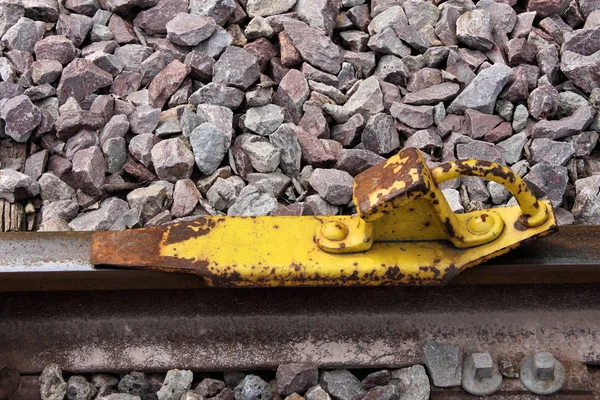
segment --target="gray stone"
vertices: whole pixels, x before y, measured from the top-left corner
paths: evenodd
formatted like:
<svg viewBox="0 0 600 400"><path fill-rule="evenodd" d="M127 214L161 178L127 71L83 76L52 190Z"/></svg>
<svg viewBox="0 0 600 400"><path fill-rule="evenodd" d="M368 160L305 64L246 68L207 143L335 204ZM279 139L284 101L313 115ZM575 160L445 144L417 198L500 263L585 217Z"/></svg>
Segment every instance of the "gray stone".
<svg viewBox="0 0 600 400"><path fill-rule="evenodd" d="M458 346L430 341L424 344L423 348L426 367L429 371L429 375L434 385L440 387L447 387L458 386L461 384L462 372L462 352Z"/></svg>
<svg viewBox="0 0 600 400"><path fill-rule="evenodd" d="M31 68L31 75L32 79L35 84L40 85L52 83L56 81L60 76L62 72L62 66L59 61L53 60L39 60L32 63Z"/></svg>
<svg viewBox="0 0 600 400"><path fill-rule="evenodd" d="M566 167L560 166L552 166L544 163L540 163L533 166L528 173L523 179L524 179L535 196L539 198L545 196L549 199L554 207L558 207L562 203L568 180L568 172Z"/></svg>
<svg viewBox="0 0 600 400"><path fill-rule="evenodd" d="M331 400L331 397L329 395L320 385L316 385L307 390L307 391L304 396L305 400ZM320 196L316 195L314 196L318 197ZM323 201L325 200L320 199Z"/></svg>
<svg viewBox="0 0 600 400"><path fill-rule="evenodd" d="M208 104L199 104L196 110L198 118L198 125L205 122L209 122L213 124L224 133L225 133L229 141L232 139L234 130L233 129L233 113L229 108L221 106Z"/></svg>
<svg viewBox="0 0 600 400"><path fill-rule="evenodd" d="M188 0L160 0L155 6L149 9L139 12L133 21L134 25L144 30L144 32L150 35L164 34L168 32L168 23L175 18L178 13L188 13Z"/></svg>
<svg viewBox="0 0 600 400"><path fill-rule="evenodd" d="M369 374L361 381L362 389L368 390L374 388L378 386L384 386L389 384L391 379L391 373L387 370L381 370Z"/></svg>
<svg viewBox="0 0 600 400"><path fill-rule="evenodd" d="M140 400L142 399L138 396L122 393L114 393L106 396L100 397L99 396L98 400Z"/></svg>
<svg viewBox="0 0 600 400"><path fill-rule="evenodd" d="M409 70L401 59L392 55L384 55L380 60L374 72L375 76L384 81L392 83L399 86L405 86L409 74Z"/></svg>
<svg viewBox="0 0 600 400"><path fill-rule="evenodd" d="M383 98L383 94L378 79L375 77L370 77L360 82L357 90L352 94L343 107L344 110L351 115L356 114L361 114L366 121L370 116L384 111Z"/></svg>
<svg viewBox="0 0 600 400"><path fill-rule="evenodd" d="M398 102L394 102L389 110L392 116L410 127L417 129L425 129L432 125L434 121L434 106L414 106L405 104Z"/></svg>
<svg viewBox="0 0 600 400"><path fill-rule="evenodd" d="M568 51L563 52L560 64L560 69L571 81L585 92L589 94L595 88L600 87L600 50L592 54L587 56Z"/></svg>
<svg viewBox="0 0 600 400"><path fill-rule="evenodd" d="M427 153L431 155L436 156L440 154L443 146L442 140L438 134L433 130L431 129L424 130L420 130L416 132L407 139L404 144L404 148L412 147L418 149L423 152Z"/></svg>
<svg viewBox="0 0 600 400"><path fill-rule="evenodd" d="M302 74L298 70L291 69L283 78L280 83L273 99L273 102L278 105L285 108L292 118L295 123L298 123L302 115L304 103L308 100L310 93L308 82Z"/></svg>
<svg viewBox="0 0 600 400"><path fill-rule="evenodd" d="M143 372L137 372L135 371L125 375L119 382L118 385L118 390L124 393L140 397L145 399L149 386L148 380Z"/></svg>
<svg viewBox="0 0 600 400"><path fill-rule="evenodd" d="M134 157L146 167L151 167L152 163L151 151L155 144L158 139L152 134L142 134L132 137L129 143L128 149L132 156Z"/></svg>
<svg viewBox="0 0 600 400"><path fill-rule="evenodd" d="M191 215L202 196L191 179L183 179L176 181L173 194L173 203L171 209L171 215L175 218L179 218ZM203 396L209 397L206 390L202 390L203 386L198 385L195 390ZM199 386L201 390L199 392Z"/></svg>
<svg viewBox="0 0 600 400"><path fill-rule="evenodd" d="M193 378L193 372L186 370L169 370L165 378L163 385L157 393L158 400L179 400L184 392L190 389Z"/></svg>
<svg viewBox="0 0 600 400"><path fill-rule="evenodd" d="M551 165L566 165L569 159L575 155L575 149L572 143L564 142L559 142L545 138L538 138L533 140L530 146L530 155L529 159L531 164L544 163Z"/></svg>
<svg viewBox="0 0 600 400"><path fill-rule="evenodd" d="M131 209L139 209L141 212L140 222L142 225L165 209L165 208L170 206L170 200L171 194L165 185L155 183L147 187L135 189L127 194L127 201ZM130 380L140 380L140 376L134 377Z"/></svg>
<svg viewBox="0 0 600 400"><path fill-rule="evenodd" d="M61 220L67 223L76 217L79 210L79 206L76 200L59 200L61 201L50 202L44 201L41 212L42 212L42 223L53 220ZM83 392L87 391L85 387L87 382L83 382ZM71 391L71 382L69 382L69 391Z"/></svg>
<svg viewBox="0 0 600 400"><path fill-rule="evenodd" d="M395 385L388 384L390 385L384 385L375 387L369 390L362 400L398 400L400 395L400 389Z"/></svg>
<svg viewBox="0 0 600 400"><path fill-rule="evenodd" d="M361 149L343 149L339 154L335 168L349 173L350 175L355 176L361 172L381 162L385 161L385 158L369 150Z"/></svg>
<svg viewBox="0 0 600 400"><path fill-rule="evenodd" d="M339 207L331 204L324 200L319 195L315 194L306 197L305 202L305 215L337 215L339 212ZM319 390L318 395L322 394Z"/></svg>
<svg viewBox="0 0 600 400"><path fill-rule="evenodd" d="M492 27L493 29L491 15L489 11L482 9L478 9L476 10L468 11L460 16L456 23L456 31L458 40L471 48L486 51L490 50L493 46Z"/></svg>
<svg viewBox="0 0 600 400"><path fill-rule="evenodd" d="M111 174L119 173L122 169L127 160L127 144L125 139L121 137L107 139L101 147L106 159L107 168L107 172Z"/></svg>
<svg viewBox="0 0 600 400"><path fill-rule="evenodd" d="M78 375L75 375L70 377L68 381L68 385L66 395L66 400L90 400L97 394L97 389L82 376Z"/></svg>
<svg viewBox="0 0 600 400"><path fill-rule="evenodd" d="M537 138L541 138L558 139L574 135L580 133L590 126L594 118L595 111L589 104L585 104L577 109L572 115L558 120L543 120L536 123L533 128L532 137Z"/></svg>
<svg viewBox="0 0 600 400"><path fill-rule="evenodd" d="M121 73L124 67L121 61L114 55L100 52L95 52L86 57L86 59L93 62L97 66L103 70L110 73L112 76L116 76Z"/></svg>
<svg viewBox="0 0 600 400"><path fill-rule="evenodd" d="M414 105L433 105L451 100L457 95L460 90L460 86L457 84L449 82L445 82L440 84L430 86L413 93L408 93L403 99L403 103Z"/></svg>
<svg viewBox="0 0 600 400"><path fill-rule="evenodd" d="M246 10L249 16L253 17L256 16L260 16L264 17L274 15L286 13L289 10L296 4L296 0L248 0L246 7Z"/></svg>
<svg viewBox="0 0 600 400"><path fill-rule="evenodd" d="M195 51L191 51L186 57L185 60L185 64L189 65L191 69L190 77L203 81L210 81L212 77L212 70L215 62L213 58L206 54Z"/></svg>
<svg viewBox="0 0 600 400"><path fill-rule="evenodd" d="M83 129L84 130L95 131L101 128L104 123L102 116L94 112L82 110L70 110L66 111L62 111L60 115L57 119L55 125L58 139L63 140L67 140Z"/></svg>
<svg viewBox="0 0 600 400"><path fill-rule="evenodd" d="M234 204L243 186L243 181L242 183L242 187L236 187L232 178L242 179L236 176L235 176L227 179L218 178L207 192L206 196L209 203L213 208L220 211L224 211Z"/></svg>
<svg viewBox="0 0 600 400"><path fill-rule="evenodd" d="M56 1L52 0L22 0L23 5L25 10L25 16L32 19L47 22L52 23L56 22L59 16L59 6Z"/></svg>
<svg viewBox="0 0 600 400"><path fill-rule="evenodd" d="M248 24L244 32L245 35L248 39L253 40L262 37L269 38L274 35L274 30L266 19L260 16L255 16Z"/></svg>
<svg viewBox="0 0 600 400"><path fill-rule="evenodd" d="M34 45L43 38L44 30L44 23L40 21L34 21L26 17L22 17L17 22L17 23L11 26L2 37L0 43L9 50L18 50L30 53L34 53Z"/></svg>
<svg viewBox="0 0 600 400"><path fill-rule="evenodd" d="M157 175L161 179L174 183L182 179L186 179L190 177L192 173L194 164L194 156L192 152L180 138L174 138L161 141L154 146L151 151L152 157L152 162Z"/></svg>
<svg viewBox="0 0 600 400"><path fill-rule="evenodd" d="M268 215L277 208L277 201L274 195L272 186L264 180L250 184L243 188L235 202L228 210L227 215L234 216L261 216ZM235 388L234 392L235 400L271 400L273 397L271 389L267 383L257 376L253 375L247 375Z"/></svg>
<svg viewBox="0 0 600 400"><path fill-rule="evenodd" d="M280 168L288 175L294 177L298 175L300 171L301 161L301 148L299 143L295 125L291 124L281 124L278 129L269 136L269 141L280 153Z"/></svg>
<svg viewBox="0 0 600 400"><path fill-rule="evenodd" d="M225 383L220 380L209 378L204 378L193 390L202 396L202 397L207 398L213 397L220 393L225 387Z"/></svg>
<svg viewBox="0 0 600 400"><path fill-rule="evenodd" d="M66 393L68 384L63 380L62 371L58 364L47 364L39 377L40 389L40 397L44 400L62 400Z"/></svg>
<svg viewBox="0 0 600 400"><path fill-rule="evenodd" d="M263 106L251 108L246 113L246 117L244 121L245 127L251 131L261 135L266 136L274 132L284 121L284 108L271 104Z"/></svg>
<svg viewBox="0 0 600 400"><path fill-rule="evenodd" d="M85 149L94 146L98 146L98 136L95 132L86 130L82 130L67 140L64 149L64 156L69 159L72 159L77 151Z"/></svg>
<svg viewBox="0 0 600 400"><path fill-rule="evenodd" d="M138 44L126 44L119 47L114 51L114 55L123 63L125 71L130 71L139 72L141 69L143 61L152 55L153 51L150 47Z"/></svg>
<svg viewBox="0 0 600 400"><path fill-rule="evenodd" d="M527 108L524 104L519 104L515 109L513 116L512 127L515 132L518 132L525 129L529 117L529 113Z"/></svg>
<svg viewBox="0 0 600 400"><path fill-rule="evenodd" d="M295 9L298 15L298 19L302 20L312 27L320 30L327 35L331 35L338 16L341 5L341 1L321 0L298 0Z"/></svg>
<svg viewBox="0 0 600 400"><path fill-rule="evenodd" d="M527 102L529 111L534 118L540 120L554 117L558 108L558 92L551 84L534 89L530 94Z"/></svg>
<svg viewBox="0 0 600 400"><path fill-rule="evenodd" d="M473 140L467 143L458 143L456 146L456 152L457 158L462 160L473 159L498 163L502 164L502 156L500 151L493 145L485 142Z"/></svg>
<svg viewBox="0 0 600 400"><path fill-rule="evenodd" d="M566 140L574 144L575 150L575 157L588 157L598 142L600 134L595 131L585 131L578 135L573 135ZM27 174L27 161L26 164L26 169L25 173ZM31 158L29 156L28 160Z"/></svg>
<svg viewBox="0 0 600 400"><path fill-rule="evenodd" d="M304 22L291 20L284 22L285 31L289 36L294 46L306 61L315 67L336 75L340 70L340 65L342 61L341 53L338 48L331 40L320 31L307 25Z"/></svg>
<svg viewBox="0 0 600 400"><path fill-rule="evenodd" d="M477 3L477 8L487 10L490 14L492 22L493 28L501 32L509 33L513 31L517 20L517 16L515 10L509 4L497 2L490 0L484 0Z"/></svg>
<svg viewBox="0 0 600 400"><path fill-rule="evenodd" d="M319 372L316 364L312 363L297 363L293 364L282 364L277 367L277 392L284 396L288 396L294 393L304 393L310 388L316 385L319 381Z"/></svg>
<svg viewBox="0 0 600 400"><path fill-rule="evenodd" d="M235 4L234 0L190 0L190 13L210 17L212 17L218 25L224 25L235 10Z"/></svg>
<svg viewBox="0 0 600 400"><path fill-rule="evenodd" d="M240 135L235 141L248 157L252 166L256 171L265 173L272 172L279 166L280 160L280 151L268 141L266 139L259 136L248 134Z"/></svg>
<svg viewBox="0 0 600 400"><path fill-rule="evenodd" d="M52 202L63 200L70 200L76 198L76 192L73 188L63 181L52 172L47 172L42 174L38 181L42 200Z"/></svg>
<svg viewBox="0 0 600 400"><path fill-rule="evenodd" d="M30 155L25 161L24 169L24 173L32 178L32 179L37 180L43 173L45 169L48 158L48 150L44 149Z"/></svg>
<svg viewBox="0 0 600 400"><path fill-rule="evenodd" d="M343 369L341 370L326 371L321 374L320 383L321 387L329 393L334 400L361 400L367 393L362 389L360 381L352 374L347 370Z"/></svg>
<svg viewBox="0 0 600 400"><path fill-rule="evenodd" d="M368 34L373 35L382 32L385 28L391 27L398 23L408 24L408 21L406 15L402 7L398 5L399 6L393 6L388 8L384 11L375 16L371 21L368 26Z"/></svg>
<svg viewBox="0 0 600 400"><path fill-rule="evenodd" d="M353 179L351 175L344 171L333 169L323 169L317 168L310 177L309 181L310 185L314 188L321 197L330 203L336 205L346 205L352 200L353 184ZM335 398L335 393L331 393Z"/></svg>
<svg viewBox="0 0 600 400"><path fill-rule="evenodd" d="M488 193L489 192L492 203L496 205L504 204L511 196L510 192L502 185L492 181L487 184Z"/></svg>
<svg viewBox="0 0 600 400"><path fill-rule="evenodd" d="M370 117L362 133L361 140L365 149L370 150L378 154L387 154L397 149L400 145L399 135L395 127L394 120L392 116L383 113L379 113Z"/></svg>
<svg viewBox="0 0 600 400"><path fill-rule="evenodd" d="M216 171L228 150L230 145L230 138L212 123L207 122L201 124L192 131L189 138L193 151L196 164L201 172L206 175L209 175Z"/></svg>
<svg viewBox="0 0 600 400"><path fill-rule="evenodd" d="M62 104L70 97L74 98L78 101L82 101L89 95L98 89L111 85L113 81L111 74L103 70L90 61L85 59L75 59L66 66L63 70L59 84L57 89L59 102Z"/></svg>
<svg viewBox="0 0 600 400"><path fill-rule="evenodd" d="M4 199L11 203L14 203L37 195L40 191L39 184L29 176L11 169L0 169L0 199Z"/></svg>
<svg viewBox="0 0 600 400"><path fill-rule="evenodd" d="M521 132L512 136L507 139L496 144L496 146L500 151L503 159L506 163L511 165L517 163L521 158L522 153L524 146L528 139L526 132Z"/></svg>
<svg viewBox="0 0 600 400"><path fill-rule="evenodd" d="M161 109L152 107L151 105L142 105L135 108L135 110L128 116L131 131L136 134L153 133L159 122Z"/></svg>
<svg viewBox="0 0 600 400"><path fill-rule="evenodd" d="M212 35L216 28L216 25L214 20L208 17L198 15L183 13L178 13L174 18L166 24L167 34L167 38L173 43L182 46L195 46L207 39Z"/></svg>
<svg viewBox="0 0 600 400"><path fill-rule="evenodd" d="M574 203L571 211L573 215L575 223L585 225L596 225L600 224L600 197L597 195L600 190L600 183L599 176L596 175L581 179L578 179L575 183L576 194Z"/></svg>
<svg viewBox="0 0 600 400"><path fill-rule="evenodd" d="M100 148L96 146L78 151L73 157L72 166L73 179L79 189L88 194L94 196L103 194L102 187L104 182L106 169L106 163Z"/></svg>
<svg viewBox="0 0 600 400"><path fill-rule="evenodd" d="M398 57L403 57L411 55L411 49L402 42L394 30L394 29L387 27L379 33L371 36L368 41L367 46L378 53L394 55Z"/></svg>
<svg viewBox="0 0 600 400"><path fill-rule="evenodd" d="M93 19L87 16L76 14L70 14L68 15L64 14L59 17L57 25L57 33L63 35L72 41L76 47L79 47L85 40L93 25Z"/></svg>
<svg viewBox="0 0 600 400"><path fill-rule="evenodd" d="M34 129L40 124L42 118L42 114L38 107L33 104L28 96L24 95L20 95L10 99L3 103L0 110L0 116L5 122L4 133L19 143L25 143L29 138Z"/></svg>
<svg viewBox="0 0 600 400"><path fill-rule="evenodd" d="M475 77L455 99L447 109L448 113L460 113L469 107L485 113L491 114L493 113L496 100L500 92L513 76L513 70L508 66L501 64L495 64L490 67L483 70Z"/></svg>
<svg viewBox="0 0 600 400"><path fill-rule="evenodd" d="M126 212L129 208L126 201L113 197L111 197L101 202L99 209L81 214L71 221L69 225L73 231L89 231L108 230L120 215Z"/></svg>
<svg viewBox="0 0 600 400"><path fill-rule="evenodd" d="M199 89L190 96L189 101L192 105L207 104L213 104L223 106L232 109L236 109L242 102L244 98L244 92L236 88L230 87L212 82Z"/></svg>
<svg viewBox="0 0 600 400"><path fill-rule="evenodd" d="M24 17L24 8L22 2L16 2L8 1L0 3L0 37L2 37L8 30L10 28L18 22L20 18Z"/></svg>
<svg viewBox="0 0 600 400"><path fill-rule="evenodd" d="M586 107L590 105L586 98L572 91L565 91L563 92L559 92L558 97L558 104L556 118L563 118L571 115L575 113L579 108Z"/></svg>
<svg viewBox="0 0 600 400"><path fill-rule="evenodd" d="M128 131L130 126L129 121L126 115L115 115L110 119L102 129L99 136L99 141L101 145L108 139L113 138L120 137L124 137Z"/></svg>
<svg viewBox="0 0 600 400"><path fill-rule="evenodd" d="M464 213L464 208L461 203L460 198L460 194L458 190L452 188L442 189L442 192L449 205L452 212L457 213ZM421 385L421 394L419 399L429 399L429 391L430 393L429 381L425 372L425 370L422 366L418 365L410 368L419 367L423 368L423 373L427 379L424 381L427 382L425 393L425 385ZM394 374L395 371L391 372ZM405 397L400 397L403 399ZM402 374L395 374L398 375ZM402 379L403 378L397 378Z"/></svg>
<svg viewBox="0 0 600 400"><path fill-rule="evenodd" d="M29 97L32 102L46 99L50 97L55 96L56 92L55 88L49 84L43 84L45 85L31 87L25 90L24 94Z"/></svg>
<svg viewBox="0 0 600 400"><path fill-rule="evenodd" d="M214 65L213 70L213 82L216 83L236 87L240 89L245 90L259 78L260 70L257 58L245 50L234 46L229 46Z"/></svg>
<svg viewBox="0 0 600 400"><path fill-rule="evenodd" d="M233 38L229 32L218 25L211 37L203 41L193 48L193 51L195 51L206 54L214 58L218 58L228 46L232 45L233 41Z"/></svg>
<svg viewBox="0 0 600 400"><path fill-rule="evenodd" d="M431 43L423 33L419 31L414 27L401 22L392 26L396 34L401 40L420 53L424 53L427 49L431 47Z"/></svg>

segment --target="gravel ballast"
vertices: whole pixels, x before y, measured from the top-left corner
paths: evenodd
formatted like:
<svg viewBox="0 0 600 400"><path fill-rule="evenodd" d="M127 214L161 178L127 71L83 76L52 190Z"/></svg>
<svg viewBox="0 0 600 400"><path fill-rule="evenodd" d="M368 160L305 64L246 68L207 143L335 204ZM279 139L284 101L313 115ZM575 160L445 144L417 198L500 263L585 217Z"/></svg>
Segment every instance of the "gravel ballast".
<svg viewBox="0 0 600 400"><path fill-rule="evenodd" d="M284 0L31 0L0 2L0 230L105 230L149 226L209 216L353 214L352 177L408 146L421 150L430 166L465 157L502 163L524 178L536 196L552 201L560 224L600 224L600 153L596 149L600 131L600 3L586 0L503 1L485 0ZM442 186L454 210L464 212L516 203L513 197L495 184L463 178Z"/></svg>

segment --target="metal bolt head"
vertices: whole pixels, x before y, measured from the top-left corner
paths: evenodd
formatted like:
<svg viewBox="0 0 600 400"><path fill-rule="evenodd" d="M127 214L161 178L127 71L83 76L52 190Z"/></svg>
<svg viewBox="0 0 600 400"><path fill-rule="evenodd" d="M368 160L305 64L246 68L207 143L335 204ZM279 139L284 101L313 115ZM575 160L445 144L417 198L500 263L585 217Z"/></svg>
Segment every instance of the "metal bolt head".
<svg viewBox="0 0 600 400"><path fill-rule="evenodd" d="M546 352L535 353L533 360L536 375L542 380L553 380L555 377L555 367L556 361L554 357L550 353Z"/></svg>
<svg viewBox="0 0 600 400"><path fill-rule="evenodd" d="M490 231L494 227L495 221L494 216L489 213L483 213L473 217L468 220L467 225L468 230L473 234L482 235Z"/></svg>
<svg viewBox="0 0 600 400"><path fill-rule="evenodd" d="M340 241L346 238L349 232L348 228L343 222L331 221L333 222L328 222L322 225L321 232L324 237L329 240L336 241Z"/></svg>
<svg viewBox="0 0 600 400"><path fill-rule="evenodd" d="M492 376L493 366L494 366L492 358L489 353L474 353L472 355L475 372L475 379L488 378Z"/></svg>

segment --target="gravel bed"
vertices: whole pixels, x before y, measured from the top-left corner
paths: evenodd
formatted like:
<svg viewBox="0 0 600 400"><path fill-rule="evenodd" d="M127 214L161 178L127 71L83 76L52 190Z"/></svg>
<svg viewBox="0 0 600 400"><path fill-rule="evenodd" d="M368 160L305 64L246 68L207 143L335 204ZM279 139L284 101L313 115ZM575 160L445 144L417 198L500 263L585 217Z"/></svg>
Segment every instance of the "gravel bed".
<svg viewBox="0 0 600 400"><path fill-rule="evenodd" d="M190 220L208 215L324 215L352 213L352 177L405 147L420 148L431 166L453 159L473 158L504 163L525 179L535 194L552 202L560 224L600 224L600 154L596 150L600 128L600 6L599 0L445 0L96 0L0 0L0 121L0 231L21 230L59 231L118 230ZM475 178L466 178L443 184L444 193L456 213L516 203L502 186Z"/></svg>
<svg viewBox="0 0 600 400"><path fill-rule="evenodd" d="M329 370L319 370L318 365L309 362L280 365L276 371L257 371L246 373L235 371L208 374L176 369L169 371L165 374L134 372L119 375L107 373L64 376L59 364L47 365L34 386L39 386L39 397L44 400L206 400L346 400L429 400L432 383L442 387L461 386L460 369L462 358L449 362L438 359L431 359L427 366L416 365L405 368L389 370L359 370L351 372L345 369ZM445 351L459 349L454 346L437 344L444 347ZM448 371L453 377L458 367L458 377L448 378ZM8 377L10 369L4 368L2 372ZM14 378L18 378L18 371L11 371ZM438 353L438 358L448 354ZM429 376L434 376L431 384ZM19 386L17 381L14 390Z"/></svg>

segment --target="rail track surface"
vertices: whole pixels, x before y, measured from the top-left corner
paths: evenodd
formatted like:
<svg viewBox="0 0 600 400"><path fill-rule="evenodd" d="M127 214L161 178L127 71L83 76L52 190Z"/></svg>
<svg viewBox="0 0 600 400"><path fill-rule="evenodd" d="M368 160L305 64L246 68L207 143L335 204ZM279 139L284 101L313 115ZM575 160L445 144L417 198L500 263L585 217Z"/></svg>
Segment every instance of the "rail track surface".
<svg viewBox="0 0 600 400"><path fill-rule="evenodd" d="M549 351L566 366L568 381L556 398L594 398L595 365L600 365L598 326L600 322L600 247L600 227L563 227L555 234L535 241L483 265L465 271L446 287L219 289L204 287L202 280L194 276L135 270L96 268L89 262L91 235L86 233L52 234L7 233L0 243L0 363L14 366L25 375L38 375L48 363L58 363L69 373L104 371L164 371L174 368L206 371L275 369L281 363L311 360L319 363L321 368L391 368L423 363L422 344L429 340L455 344L466 354L482 350L518 366L525 357L539 351ZM517 379L506 379L498 398L532 399ZM466 395L461 390L433 390L432 398L455 399ZM25 390L15 398L27 398Z"/></svg>

